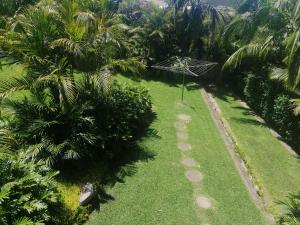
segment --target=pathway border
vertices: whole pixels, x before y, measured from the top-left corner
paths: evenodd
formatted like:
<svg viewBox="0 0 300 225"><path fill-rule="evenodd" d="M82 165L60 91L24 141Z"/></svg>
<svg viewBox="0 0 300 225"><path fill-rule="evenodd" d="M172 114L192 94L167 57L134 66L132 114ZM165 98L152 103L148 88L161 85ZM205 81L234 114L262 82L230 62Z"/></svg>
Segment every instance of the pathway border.
<svg viewBox="0 0 300 225"><path fill-rule="evenodd" d="M267 200L263 198L263 197L259 195L259 187L255 183L252 176L249 173L245 162L241 159L236 151L236 143L232 137L230 127L228 123L222 116L221 111L219 107L214 99L211 94L206 91L205 88L201 88L200 92L203 99L208 108L212 118L224 142L233 161L235 166L251 197L257 205L261 210L267 222L271 224L275 224L275 220L272 214L271 214L266 211L266 204Z"/></svg>

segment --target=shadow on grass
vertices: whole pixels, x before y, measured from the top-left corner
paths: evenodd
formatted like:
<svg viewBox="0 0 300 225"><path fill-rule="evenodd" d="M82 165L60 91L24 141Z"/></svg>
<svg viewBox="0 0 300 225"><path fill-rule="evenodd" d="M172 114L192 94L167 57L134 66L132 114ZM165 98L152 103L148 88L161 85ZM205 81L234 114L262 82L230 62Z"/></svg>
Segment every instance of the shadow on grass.
<svg viewBox="0 0 300 225"><path fill-rule="evenodd" d="M118 183L124 183L126 178L134 175L137 171L136 162L146 162L150 160L154 160L155 156L154 152L138 144L138 142L132 142L121 147L116 154L118 157L110 157L106 154L96 155L92 157L88 157L79 161L75 161L65 164L58 178L58 181L67 188L75 188L76 190L80 189L87 183L93 183L97 190L97 198L94 198L88 207L90 211L100 209L100 205L108 202L114 200L113 196L107 193L107 188L111 188ZM148 138L160 138L156 130L149 128L141 139ZM69 194L74 196L72 201L78 204L78 193L69 193L68 190L65 194Z"/></svg>
<svg viewBox="0 0 300 225"><path fill-rule="evenodd" d="M232 92L228 91L225 87L218 85L211 85L207 83L205 83L205 89L209 92L215 97L221 99L222 101L229 102L228 97L232 97L232 98L236 99L236 95L235 97Z"/></svg>
<svg viewBox="0 0 300 225"><path fill-rule="evenodd" d="M254 119L249 118L245 118L231 117L231 119L237 122L250 125L259 126L266 126L265 124Z"/></svg>

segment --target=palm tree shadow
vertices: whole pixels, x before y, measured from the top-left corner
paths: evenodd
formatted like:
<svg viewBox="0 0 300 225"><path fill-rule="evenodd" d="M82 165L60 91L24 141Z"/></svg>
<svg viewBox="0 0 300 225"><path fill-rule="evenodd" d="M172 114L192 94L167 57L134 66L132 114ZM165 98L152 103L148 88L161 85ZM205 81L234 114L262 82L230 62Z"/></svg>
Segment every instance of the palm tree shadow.
<svg viewBox="0 0 300 225"><path fill-rule="evenodd" d="M106 191L113 187L118 183L125 183L125 178L133 176L137 171L136 162L147 162L155 159L156 154L151 150L139 144L138 141L132 141L132 143L127 144L122 147L116 157L109 157L106 155L95 155L91 158L89 157L82 159L79 161L71 161L64 165L64 170L61 170L58 180L68 185L75 186L82 188L87 183L92 183L95 187L97 191L97 197L92 200L89 205L89 211L100 210L100 206L116 199ZM149 127L140 140L146 138L160 138L157 131Z"/></svg>
<svg viewBox="0 0 300 225"><path fill-rule="evenodd" d="M207 82L203 81L203 85L205 89L215 97L221 99L223 101L227 102L230 100L227 98L231 97L235 99L237 99L235 95L234 97L234 94L228 90L227 89L226 87L214 84L211 84Z"/></svg>
<svg viewBox="0 0 300 225"><path fill-rule="evenodd" d="M101 184L110 188L114 186L115 186L116 183L125 183L125 178L129 176L130 177L134 175L137 171L137 168L136 163L139 162L147 162L151 160L154 160L156 156L154 152L141 146L137 144L134 144L129 147L130 149L131 150L128 149L121 154L120 155L117 159L110 163L110 164L106 172L106 176L105 177L101 182Z"/></svg>
<svg viewBox="0 0 300 225"><path fill-rule="evenodd" d="M147 162L150 160L154 160L156 155L154 152L148 149L144 148L137 144L132 144L132 145L121 154L120 154L118 158L110 162L104 174L103 175L103 179L97 183L97 197L91 203L91 210L95 210L100 211L102 205L115 200L114 196L108 193L107 190L112 188L118 183L125 183L126 177L131 177L137 172L137 168L136 163L139 162Z"/></svg>
<svg viewBox="0 0 300 225"><path fill-rule="evenodd" d="M231 117L231 119L237 122L250 125L257 126L266 126L266 124L256 120L255 119L247 118Z"/></svg>

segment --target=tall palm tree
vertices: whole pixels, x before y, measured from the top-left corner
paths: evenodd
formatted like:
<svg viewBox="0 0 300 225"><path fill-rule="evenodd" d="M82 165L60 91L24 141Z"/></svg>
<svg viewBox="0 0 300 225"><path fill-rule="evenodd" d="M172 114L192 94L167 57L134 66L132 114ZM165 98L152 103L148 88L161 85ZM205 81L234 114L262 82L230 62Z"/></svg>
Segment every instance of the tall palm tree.
<svg viewBox="0 0 300 225"><path fill-rule="evenodd" d="M195 57L204 57L200 54L206 49L211 48L216 40L216 35L222 28L227 21L226 20L227 15L224 15L225 12L211 5L200 0L187 0L185 1L178 1L172 3L176 5L175 6L177 19L176 26L176 30L182 51L186 55L195 55Z"/></svg>
<svg viewBox="0 0 300 225"><path fill-rule="evenodd" d="M100 90L105 90L109 85L110 70L119 69L136 71L144 65L132 57L129 50L129 42L125 39L131 36L130 28L122 23L118 16L105 10L97 14L80 8L74 0L52 1L41 1L37 4L28 8L22 13L13 18L10 24L11 28L0 37L0 41L4 49L8 54L24 64L28 70L27 76L23 78L14 78L0 84L0 98L4 105L13 109L16 114L16 126L11 129L16 133L15 139L20 141L19 145L24 146L33 145L28 150L28 155L33 157L44 158L48 164L52 164L61 158L77 158L87 153L86 149L102 139L97 136L96 127L93 123L94 119L86 111L92 107L90 99L86 99L81 95L83 86L75 79L75 71L83 72L85 77L91 77L87 81L95 83ZM10 94L19 90L28 90L31 94L30 98L26 98L21 102L7 100ZM23 138L18 139L18 133L23 133ZM100 99L102 92L98 91ZM7 139L2 142L9 140L7 134Z"/></svg>
<svg viewBox="0 0 300 225"><path fill-rule="evenodd" d="M273 77L285 81L285 84L293 91L299 92L300 88L300 47L299 43L300 39L300 1L298 0L287 1L283 0L279 0L275 1L262 1L261 5L258 5L256 10L250 13L248 12L238 17L228 26L224 36L224 42L228 49L228 42L233 42L234 45L229 46L229 50L237 49L227 60L223 67L224 70L229 70L238 68L240 64L248 58L251 58L272 63L278 67L273 74Z"/></svg>

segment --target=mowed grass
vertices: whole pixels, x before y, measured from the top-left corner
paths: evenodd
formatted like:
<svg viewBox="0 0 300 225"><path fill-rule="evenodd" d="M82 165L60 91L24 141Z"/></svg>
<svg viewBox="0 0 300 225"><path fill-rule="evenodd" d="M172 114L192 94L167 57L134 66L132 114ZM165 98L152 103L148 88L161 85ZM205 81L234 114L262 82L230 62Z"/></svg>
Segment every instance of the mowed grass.
<svg viewBox="0 0 300 225"><path fill-rule="evenodd" d="M273 202L272 208L276 209L274 203L284 199L288 194L298 192L300 185L300 178L299 174L300 168L300 161L283 147L277 138L274 137L266 126L256 121L253 115L249 114L248 110L243 108L238 100L236 100L232 97L224 95L222 98L215 97L221 109L224 116L229 123L234 136L238 142L238 146L262 188L263 194Z"/></svg>
<svg viewBox="0 0 300 225"><path fill-rule="evenodd" d="M99 206L100 210L95 211L90 218L87 225L175 225L199 225L204 223L223 225L256 225L265 224L260 212L252 201L236 170L224 144L211 118L208 110L201 97L199 90L188 91L185 95L185 106L180 106L179 102L181 92L181 88L158 81L141 81L142 85L149 89L154 103L154 108L157 114L157 118L150 127L157 131L157 136L147 137L140 141L140 147L151 153L155 156L146 160L141 160L134 163L135 173L125 178L123 183L118 183L106 191L115 199ZM185 177L186 168L181 164L182 154L177 148L176 131L174 124L179 113L189 114L192 118L192 122L188 123L189 141L193 148L186 156L193 157L199 165L198 169L203 174L204 178L200 184L192 184ZM204 195L210 197L213 203L213 208L205 210L197 207L195 200L196 195ZM118 79L128 82L133 82L123 78Z"/></svg>

